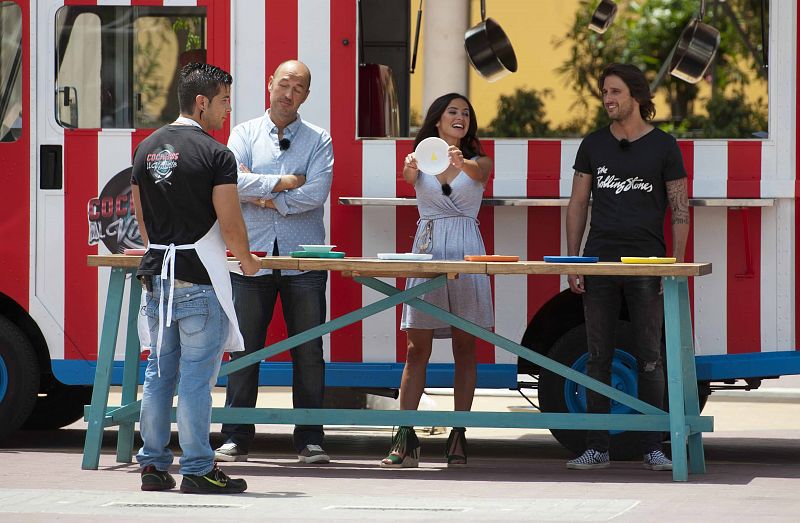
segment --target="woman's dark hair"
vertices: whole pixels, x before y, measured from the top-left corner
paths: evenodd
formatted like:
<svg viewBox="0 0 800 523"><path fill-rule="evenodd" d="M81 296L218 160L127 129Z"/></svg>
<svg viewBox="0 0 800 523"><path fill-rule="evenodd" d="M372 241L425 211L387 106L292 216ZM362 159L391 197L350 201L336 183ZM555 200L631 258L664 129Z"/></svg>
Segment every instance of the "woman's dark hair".
<svg viewBox="0 0 800 523"><path fill-rule="evenodd" d="M204 63L189 63L180 70L178 84L178 100L181 113L186 114L193 114L196 95L204 95L210 100L219 93L222 85L232 85L232 76L226 71L216 66Z"/></svg>
<svg viewBox="0 0 800 523"><path fill-rule="evenodd" d="M414 144L414 149L423 140L430 137L438 137L439 135L436 125L440 120L442 115L449 105L452 100L459 98L465 101L468 105L470 116L470 122L466 134L461 140L459 146L465 158L469 159L475 156L486 156L477 137L477 121L474 109L469 101L465 96L458 93L450 93L439 97L431 103L423 123L416 136Z"/></svg>
<svg viewBox="0 0 800 523"><path fill-rule="evenodd" d="M609 76L617 76L624 82L629 89L633 98L639 103L640 116L646 121L651 120L655 117L656 111L649 85L644 75L639 68L631 64L613 63L605 67L599 79L599 88L602 96L605 79Z"/></svg>

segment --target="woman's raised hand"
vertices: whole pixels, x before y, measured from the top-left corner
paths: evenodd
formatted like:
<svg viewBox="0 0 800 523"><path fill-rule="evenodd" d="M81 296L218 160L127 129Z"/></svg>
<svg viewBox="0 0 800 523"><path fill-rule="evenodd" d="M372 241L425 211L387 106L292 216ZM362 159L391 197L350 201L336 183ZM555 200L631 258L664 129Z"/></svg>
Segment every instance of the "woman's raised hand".
<svg viewBox="0 0 800 523"><path fill-rule="evenodd" d="M417 161L413 153L409 153L405 158L404 163L404 168L409 168L415 170L419 170L418 166L417 165Z"/></svg>
<svg viewBox="0 0 800 523"><path fill-rule="evenodd" d="M464 159L463 154L459 148L451 144L448 149L448 155L450 158L450 163L456 168L460 170L462 169L464 163Z"/></svg>

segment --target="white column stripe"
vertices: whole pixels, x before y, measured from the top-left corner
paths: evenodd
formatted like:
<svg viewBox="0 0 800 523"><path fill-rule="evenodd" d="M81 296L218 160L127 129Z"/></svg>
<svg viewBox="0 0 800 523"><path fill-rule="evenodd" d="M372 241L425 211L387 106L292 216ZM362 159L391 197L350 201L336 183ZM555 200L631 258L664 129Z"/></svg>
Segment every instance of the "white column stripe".
<svg viewBox="0 0 800 523"><path fill-rule="evenodd" d="M521 341L527 326L528 317L527 302L527 288L525 276L495 276L495 331L499 334L516 342ZM510 255L517 255L526 260L528 239L527 214L527 208L511 207L496 207L494 218L495 240L495 252ZM515 363L517 359L515 355L503 349L495 348L495 363Z"/></svg>
<svg viewBox="0 0 800 523"><path fill-rule="evenodd" d="M728 152L727 141L723 140L694 141L694 177L692 194L694 198L711 197L727 197L728 162L727 157Z"/></svg>
<svg viewBox="0 0 800 523"><path fill-rule="evenodd" d="M559 190L559 197L570 197L572 185L574 174L574 166L577 153L581 140L561 140L561 147L560 175Z"/></svg>
<svg viewBox="0 0 800 523"><path fill-rule="evenodd" d="M527 140L495 140L494 147L494 170L493 193L498 196L524 196L526 192L527 170Z"/></svg>
<svg viewBox="0 0 800 523"><path fill-rule="evenodd" d="M393 197L396 193L396 143L392 140L364 140L362 147L362 194L371 197ZM395 363L396 358L396 334L399 327L396 317L396 312L394 308L382 312L362 322L362 361ZM391 206L373 207L362 207L362 254L366 257L376 256L377 252L396 252L395 208ZM385 296L366 287L361 287L361 305L373 303ZM394 286L396 280L392 278L385 281Z"/></svg>
<svg viewBox="0 0 800 523"><path fill-rule="evenodd" d="M232 27L231 32L232 45L231 72L234 78L232 100L231 128L238 124L264 114L265 108L267 74L265 70L265 5L263 1L249 2L238 1L231 4Z"/></svg>
<svg viewBox="0 0 800 523"><path fill-rule="evenodd" d="M694 260L713 263L713 274L694 279L694 316L696 354L725 354L727 350L727 208L699 207L694 210Z"/></svg>

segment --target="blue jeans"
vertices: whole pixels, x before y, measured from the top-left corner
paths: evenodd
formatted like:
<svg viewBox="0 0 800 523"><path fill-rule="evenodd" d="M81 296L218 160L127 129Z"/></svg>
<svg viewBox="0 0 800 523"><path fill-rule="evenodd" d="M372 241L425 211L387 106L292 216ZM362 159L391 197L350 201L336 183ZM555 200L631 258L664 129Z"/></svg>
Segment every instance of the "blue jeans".
<svg viewBox="0 0 800 523"><path fill-rule="evenodd" d="M148 357L141 405L140 428L143 445L135 458L142 467L153 465L159 470L166 471L173 461L173 454L168 447L171 434L170 414L176 387L178 396L177 419L179 441L182 453L180 460L180 474L203 475L213 470L214 452L209 443L211 412L211 390L217 379L223 350L222 344L227 336L229 321L221 307L212 286L195 284L184 288L174 288L173 321L170 327L164 326L160 357L158 362L154 349ZM148 292L145 308L152 340L157 340L159 324L159 278L155 277L152 292Z"/></svg>
<svg viewBox="0 0 800 523"><path fill-rule="evenodd" d="M662 330L664 314L663 298L660 292L660 278L647 276L586 276L583 302L588 348L587 375L609 385L616 338L616 329L623 298L626 302L633 331L634 353L638 368L638 395L641 400L663 409L665 389L665 382L661 351ZM607 397L587 389L587 413L609 413L611 400ZM589 431L587 435L587 447L600 451L607 451L609 446L609 431ZM643 454L662 449L662 432L641 432L641 442Z"/></svg>
<svg viewBox="0 0 800 523"><path fill-rule="evenodd" d="M232 353L232 360L264 348L267 329L272 318L277 297L280 296L289 337L324 323L326 315L325 291L327 278L327 271L311 271L291 276L282 276L278 270L272 274L254 277L248 277L232 274L234 302L240 329L244 340L245 351ZM293 407L298 408L322 408L325 382L325 365L321 338L316 338L290 350L293 366ZM258 393L259 365L251 365L229 375L226 396L226 407L255 407ZM255 435L255 427L251 424L223 424L222 431L226 438L226 443L234 443L247 453ZM322 425L297 425L294 430L293 441L298 453L308 444L322 445L324 435Z"/></svg>

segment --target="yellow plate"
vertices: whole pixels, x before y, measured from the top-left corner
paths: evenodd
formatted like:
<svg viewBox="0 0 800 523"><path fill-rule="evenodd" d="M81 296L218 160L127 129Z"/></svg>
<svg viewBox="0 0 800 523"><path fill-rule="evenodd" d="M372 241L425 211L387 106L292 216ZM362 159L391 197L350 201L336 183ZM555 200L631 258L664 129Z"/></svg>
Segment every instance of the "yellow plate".
<svg viewBox="0 0 800 523"><path fill-rule="evenodd" d="M669 264L676 263L677 259L673 257L621 257L620 259L622 263L633 264Z"/></svg>

